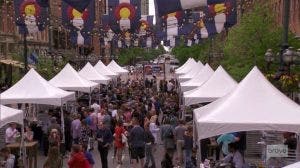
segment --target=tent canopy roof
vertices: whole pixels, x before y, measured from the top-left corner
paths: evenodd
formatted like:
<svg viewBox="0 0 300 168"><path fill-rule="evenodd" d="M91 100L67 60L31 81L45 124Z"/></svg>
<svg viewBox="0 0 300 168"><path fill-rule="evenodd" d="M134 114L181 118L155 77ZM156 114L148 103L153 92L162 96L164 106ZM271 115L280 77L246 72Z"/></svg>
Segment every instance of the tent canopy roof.
<svg viewBox="0 0 300 168"><path fill-rule="evenodd" d="M76 72L70 64L66 64L66 66L54 77L48 82L53 85L62 89L68 90L85 92L89 93L95 88L99 85L98 84L94 82L88 80L80 76L77 71Z"/></svg>
<svg viewBox="0 0 300 168"><path fill-rule="evenodd" d="M180 84L181 88L182 91L184 92L198 87L205 83L209 78L213 75L214 71L207 63L201 70L200 72L196 74L193 78L187 81Z"/></svg>
<svg viewBox="0 0 300 168"><path fill-rule="evenodd" d="M66 102L70 100L75 100L75 94L72 92L68 92L54 86L50 84L43 78L33 69L29 69L31 70L20 80L14 85L10 88L1 94L0 97L1 104L11 104L22 103L43 104L59 106L63 105Z"/></svg>
<svg viewBox="0 0 300 168"><path fill-rule="evenodd" d="M179 82L181 83L193 78L194 77L203 69L204 65L199 61L198 63L191 65L190 70L186 73L185 74L181 74L178 78Z"/></svg>
<svg viewBox="0 0 300 168"><path fill-rule="evenodd" d="M189 105L206 102L210 102L214 101L219 98L224 96L230 92L237 86L237 82L224 70L222 66L219 66L212 76L201 86L195 89L185 92L184 91L184 95L185 105Z"/></svg>
<svg viewBox="0 0 300 168"><path fill-rule="evenodd" d="M260 130L269 130L293 132L300 132L300 106L287 97L273 86L264 76L256 66L251 71L240 83L236 88L236 89L229 94L203 107L194 110L194 118L197 128L198 138L202 139L230 132Z"/></svg>
<svg viewBox="0 0 300 168"><path fill-rule="evenodd" d="M178 76L180 74L184 74L190 71L192 67L196 64L198 63L192 58L189 58L186 62L186 63L182 65L182 66L177 69L176 70L175 72ZM203 65L201 62L200 63Z"/></svg>
<svg viewBox="0 0 300 168"><path fill-rule="evenodd" d="M106 76L99 74L93 66L88 62L79 72L79 74L80 76L89 80L97 83L103 84L107 85L110 80L110 78Z"/></svg>
<svg viewBox="0 0 300 168"><path fill-rule="evenodd" d="M121 67L113 60L106 66L110 69L110 70L118 74L128 74L129 72L129 71Z"/></svg>
<svg viewBox="0 0 300 168"><path fill-rule="evenodd" d="M1 128L7 124L10 123L14 122L19 124L23 124L23 111L21 110L19 110L11 108L1 105L0 106L0 128Z"/></svg>
<svg viewBox="0 0 300 168"><path fill-rule="evenodd" d="M94 67L97 71L97 72L101 74L109 77L114 78L118 76L118 74L112 71L104 65L102 61L100 59L98 62Z"/></svg>

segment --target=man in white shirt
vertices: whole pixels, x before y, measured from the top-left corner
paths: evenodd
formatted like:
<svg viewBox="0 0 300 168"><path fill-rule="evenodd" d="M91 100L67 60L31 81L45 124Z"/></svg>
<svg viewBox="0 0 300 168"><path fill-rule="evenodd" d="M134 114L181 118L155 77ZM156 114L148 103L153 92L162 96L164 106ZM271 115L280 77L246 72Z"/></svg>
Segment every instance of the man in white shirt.
<svg viewBox="0 0 300 168"><path fill-rule="evenodd" d="M6 130L5 139L5 143L8 144L15 143L16 141L16 139L18 132L16 128L17 127L16 123L13 123L9 124L9 126Z"/></svg>
<svg viewBox="0 0 300 168"><path fill-rule="evenodd" d="M94 109L94 112L98 113L99 112L101 107L99 106L101 105L97 104L96 100L91 106L92 109Z"/></svg>

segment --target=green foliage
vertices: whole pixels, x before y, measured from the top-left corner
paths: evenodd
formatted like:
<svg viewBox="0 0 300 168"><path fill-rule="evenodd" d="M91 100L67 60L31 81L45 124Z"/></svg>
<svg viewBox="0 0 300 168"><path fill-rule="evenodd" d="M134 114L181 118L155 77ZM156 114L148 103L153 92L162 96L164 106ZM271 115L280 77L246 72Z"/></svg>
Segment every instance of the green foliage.
<svg viewBox="0 0 300 168"><path fill-rule="evenodd" d="M120 51L118 63L122 65L127 65L135 63L138 59L139 58L144 61L148 61L155 58L160 55L164 53L165 53L163 46L159 46L158 49L153 49L135 48L129 48L121 49Z"/></svg>
<svg viewBox="0 0 300 168"><path fill-rule="evenodd" d="M187 59L191 57L192 58L200 60L203 62L207 62L208 50L209 52L210 45L210 41L212 40L205 40L202 44L198 45L194 45L190 47L188 47L183 44L172 49L172 54L174 54L181 64L187 61Z"/></svg>
<svg viewBox="0 0 300 168"><path fill-rule="evenodd" d="M276 26L275 23L274 18L270 10L257 2L252 10L245 14L241 20L240 24L230 30L225 44L224 51L225 56L223 61L221 63L232 76L239 81L249 72L254 65L257 65L262 70L264 70L265 61L264 60L264 55L267 49L271 47L274 51L278 51L281 39L282 29Z"/></svg>

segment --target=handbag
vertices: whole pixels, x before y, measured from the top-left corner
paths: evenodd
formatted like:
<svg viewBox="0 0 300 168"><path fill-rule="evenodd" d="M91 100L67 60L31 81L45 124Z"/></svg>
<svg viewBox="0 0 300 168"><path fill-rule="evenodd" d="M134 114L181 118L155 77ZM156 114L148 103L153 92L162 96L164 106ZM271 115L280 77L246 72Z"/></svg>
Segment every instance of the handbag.
<svg viewBox="0 0 300 168"><path fill-rule="evenodd" d="M122 143L126 143L127 142L127 138L125 134L123 132L121 135L122 139Z"/></svg>

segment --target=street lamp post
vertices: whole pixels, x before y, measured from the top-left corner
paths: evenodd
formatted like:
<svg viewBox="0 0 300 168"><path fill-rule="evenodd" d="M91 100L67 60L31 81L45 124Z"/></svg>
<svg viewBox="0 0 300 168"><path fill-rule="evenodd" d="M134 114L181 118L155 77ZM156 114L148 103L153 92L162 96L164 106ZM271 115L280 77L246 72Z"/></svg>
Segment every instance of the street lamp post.
<svg viewBox="0 0 300 168"><path fill-rule="evenodd" d="M24 32L23 36L24 40L23 38L24 52L23 50L24 54L23 52L24 56L24 68L26 74L28 70L28 65L27 54L28 50L27 45L27 32Z"/></svg>
<svg viewBox="0 0 300 168"><path fill-rule="evenodd" d="M290 8L290 0L284 0L283 3L284 10L283 13L283 29L282 44L280 52L280 65L279 72L280 74L284 72L285 70L285 66L283 58L284 51L289 47L288 40L289 24Z"/></svg>
<svg viewBox="0 0 300 168"><path fill-rule="evenodd" d="M300 49L294 50L294 48L292 47L287 48L289 49L284 50L280 58L280 66L284 65L283 69L282 70L280 75L282 75L282 71L283 72L287 70L287 72L290 76L290 66L293 64L297 64L297 61L300 57ZM267 70L271 69L270 68L271 63L273 63L275 59L275 55L272 51L272 49L268 49L266 53L265 54L265 60L267 63ZM282 60L282 64L281 62ZM279 70L281 70L280 68ZM278 77L280 77L279 75Z"/></svg>

